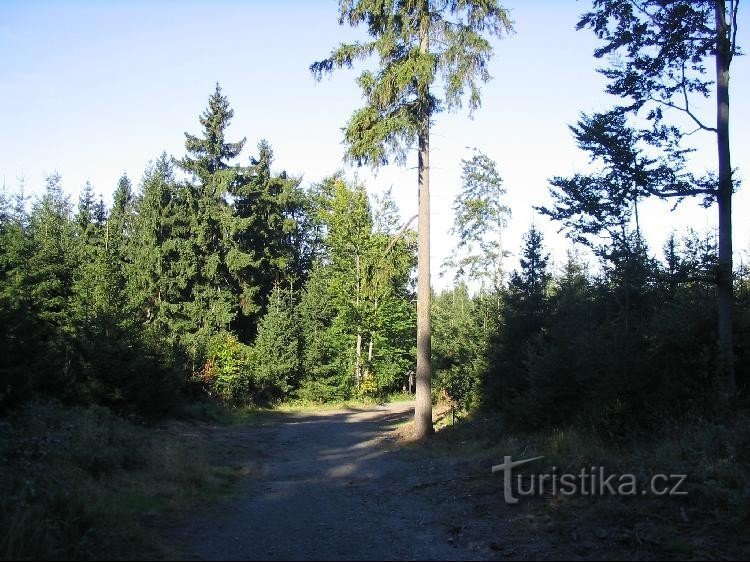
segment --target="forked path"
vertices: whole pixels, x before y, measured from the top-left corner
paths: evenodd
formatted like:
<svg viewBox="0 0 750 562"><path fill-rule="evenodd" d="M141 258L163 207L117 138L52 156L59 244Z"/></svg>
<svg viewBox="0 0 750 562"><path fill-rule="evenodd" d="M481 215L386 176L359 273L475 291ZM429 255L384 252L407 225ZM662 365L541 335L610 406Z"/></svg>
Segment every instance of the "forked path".
<svg viewBox="0 0 750 562"><path fill-rule="evenodd" d="M447 497L440 483L461 478L461 467L437 465L391 445L387 438L395 424L411 415L413 403L395 403L368 409L290 414L267 426L247 426L239 428L215 428L213 437L224 441L235 464L242 464L248 473L234 497L186 517L170 533L170 539L184 558L193 560L232 559L303 559L320 560L343 559L483 559L492 554L466 538L465 523L472 518L470 503L458 497Z"/></svg>

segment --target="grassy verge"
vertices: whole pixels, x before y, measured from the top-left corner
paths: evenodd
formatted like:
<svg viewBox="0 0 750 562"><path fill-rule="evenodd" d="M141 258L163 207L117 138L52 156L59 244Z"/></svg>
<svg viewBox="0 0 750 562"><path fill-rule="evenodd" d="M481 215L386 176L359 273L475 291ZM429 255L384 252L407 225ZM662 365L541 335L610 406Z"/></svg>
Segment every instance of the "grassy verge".
<svg viewBox="0 0 750 562"><path fill-rule="evenodd" d="M544 533L556 545L568 545L567 552L586 557L593 554L612 559L746 558L750 552L750 538L746 535L750 524L750 416L740 415L718 421L702 419L676 424L650 436L617 443L604 441L575 429L520 434L506 430L499 418L476 415L451 425L443 411L435 439L411 446L429 455L459 457L472 466L483 467L477 479L456 485L469 487L471 495L495 498L499 514L513 514L524 532ZM639 483L647 483L656 474L686 474L685 497L655 497L651 494L631 496L548 495L542 498L521 498L518 506L504 506L501 476L490 474L489 467L501 463L506 454L517 460L539 456L546 457L516 470L515 474L548 474L556 466L559 473L579 474L584 467L604 467L607 474L634 474Z"/></svg>
<svg viewBox="0 0 750 562"><path fill-rule="evenodd" d="M235 474L227 468L211 466L208 460L208 445L193 439L189 442L177 436L119 418L102 407L72 408L52 403L29 404L9 419L0 422L0 465L0 556L4 559L115 559L150 558L169 556L160 546L150 523L155 518L199 500L229 493Z"/></svg>
<svg viewBox="0 0 750 562"><path fill-rule="evenodd" d="M223 425L263 425L285 419L285 414L316 411L353 410L364 408L370 408L382 403L411 401L415 397L407 393L398 393L390 395L384 399L370 398L355 399L343 401L321 402L299 401L288 401L269 408L264 408L252 406L232 407L213 402L192 402L181 405L176 412L176 417L187 420L208 422Z"/></svg>

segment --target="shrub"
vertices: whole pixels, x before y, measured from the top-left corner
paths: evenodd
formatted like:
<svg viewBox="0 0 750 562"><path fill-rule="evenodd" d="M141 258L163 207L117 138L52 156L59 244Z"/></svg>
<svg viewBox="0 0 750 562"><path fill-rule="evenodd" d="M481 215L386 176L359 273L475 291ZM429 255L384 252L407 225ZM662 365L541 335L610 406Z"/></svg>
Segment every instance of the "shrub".
<svg viewBox="0 0 750 562"><path fill-rule="evenodd" d="M222 332L211 339L208 347L207 358L201 370L194 374L194 379L202 384L209 395L231 405L239 405L251 401L252 373L252 349L242 344L232 333Z"/></svg>

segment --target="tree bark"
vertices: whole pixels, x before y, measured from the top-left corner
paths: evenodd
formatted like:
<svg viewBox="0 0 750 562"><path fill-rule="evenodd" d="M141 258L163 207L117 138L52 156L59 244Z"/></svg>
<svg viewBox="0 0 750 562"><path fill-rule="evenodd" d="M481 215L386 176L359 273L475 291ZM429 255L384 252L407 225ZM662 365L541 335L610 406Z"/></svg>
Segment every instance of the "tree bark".
<svg viewBox="0 0 750 562"><path fill-rule="evenodd" d="M429 91L421 91L420 95L423 106L421 120L421 129L418 141L418 188L419 194L418 217L418 276L417 299L417 351L415 413L415 437L420 439L433 434L431 392L431 330L430 307L431 296L430 275L430 210L429 187L429 113L427 109ZM424 14L421 29L420 52L424 54L429 51L429 14Z"/></svg>
<svg viewBox="0 0 750 562"><path fill-rule="evenodd" d="M359 324L361 322L359 306L360 304L360 257L358 251L355 255L355 278L356 289L355 302L358 320L356 346L355 369L355 383L357 389L361 382L361 346L362 342L361 327Z"/></svg>
<svg viewBox="0 0 750 562"><path fill-rule="evenodd" d="M716 40L717 126L718 178L717 203L719 214L719 258L717 275L718 293L718 324L720 372L725 381L727 393L731 396L736 393L736 384L734 368L733 331L733 266L732 233L732 193L733 189L729 135L729 68L731 60L731 44L726 18L725 0L715 0Z"/></svg>
<svg viewBox="0 0 750 562"><path fill-rule="evenodd" d="M358 331L356 340L355 357L355 384L358 389L361 382L361 349L362 337L360 332Z"/></svg>

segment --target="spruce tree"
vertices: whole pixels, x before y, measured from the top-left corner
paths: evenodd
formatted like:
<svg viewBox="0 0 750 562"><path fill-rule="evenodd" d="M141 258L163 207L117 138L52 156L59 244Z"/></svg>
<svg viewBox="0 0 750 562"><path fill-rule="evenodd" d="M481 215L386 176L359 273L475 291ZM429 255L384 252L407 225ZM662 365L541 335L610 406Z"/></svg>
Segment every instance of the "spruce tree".
<svg viewBox="0 0 750 562"><path fill-rule="evenodd" d="M45 193L34 205L31 214L29 227L32 243L32 253L29 264L31 293L41 318L57 328L64 329L68 320L67 307L71 294L73 278L76 263L74 230L71 218L71 206L68 198L62 190L62 180L59 174L55 173L48 176L45 181Z"/></svg>
<svg viewBox="0 0 750 562"><path fill-rule="evenodd" d="M423 437L432 433L431 397L430 259L429 134L431 119L439 110L460 107L466 93L472 111L480 104L479 83L490 79L486 66L493 51L486 35L500 35L511 28L507 12L494 1L439 2L430 0L406 1L357 0L340 4L339 23L354 26L365 24L372 41L339 45L327 59L313 64L310 69L317 77L336 68L352 67L354 62L377 55L380 63L376 72L366 70L357 78L366 100L365 106L353 113L345 130L348 158L358 164L385 165L391 157L404 163L408 150L416 144L419 193L417 327L417 402L415 416L417 437ZM440 77L444 89L442 100L435 95L434 85Z"/></svg>
<svg viewBox="0 0 750 562"><path fill-rule="evenodd" d="M528 344L539 336L546 325L549 314L549 288L551 277L548 267L549 255L544 248L542 234L533 225L524 236L524 245L520 259L520 269L512 272L503 305L499 331L492 340L489 358L490 367L487 382L487 395L498 407L507 408L520 396L524 394L528 384L526 365Z"/></svg>
<svg viewBox="0 0 750 562"><path fill-rule="evenodd" d="M135 205L137 211L132 242L129 247L126 269L128 296L134 308L138 310L142 324L153 326L160 332L181 342L190 328L191 320L185 317L183 303L189 299L191 282L197 275L191 242L189 238L191 217L186 213L188 209L179 196L187 190L180 189L175 179L172 160L164 152L145 171Z"/></svg>
<svg viewBox="0 0 750 562"><path fill-rule="evenodd" d="M479 282L483 293L490 294L499 292L503 274L503 265L502 232L506 226L511 210L501 201L506 192L496 162L475 148L471 158L462 160L462 186L454 201L454 224L450 232L458 237L458 246L445 264L455 269L456 277Z"/></svg>
<svg viewBox="0 0 750 562"><path fill-rule="evenodd" d="M263 139L258 145L258 157L251 159L251 165L240 174L230 189L234 214L234 246L229 256L231 270L236 279L237 290L241 292L241 315L235 324L248 338L252 336L259 317L265 310L275 283L286 282L291 273L295 256L291 238L297 228L296 221L291 212L299 180L287 176L286 171L277 174L272 171L273 152L269 143Z"/></svg>
<svg viewBox="0 0 750 562"><path fill-rule="evenodd" d="M15 197L3 191L0 196L0 411L27 397L38 381L39 372L47 367L39 362L45 358L45 336L49 336L49 332L43 330L42 323L38 320L31 296L31 283L29 266L32 250L31 240L27 229L29 219L25 208L21 187Z"/></svg>
<svg viewBox="0 0 750 562"><path fill-rule="evenodd" d="M267 314L262 318L258 330L258 334L254 347L254 371L259 383L263 386L266 399L277 399L285 396L298 381L301 373L301 339L300 324L293 291L277 283L271 295Z"/></svg>
<svg viewBox="0 0 750 562"><path fill-rule="evenodd" d="M231 188L241 177L241 168L230 166L230 161L239 156L246 139L234 143L226 141L225 132L234 114L218 83L214 92L210 97L208 106L199 119L203 129L201 137L186 133L186 154L178 163L180 168L192 177L182 191L184 208L188 221L183 232L172 231L190 245L191 263L186 264L188 299L180 303L180 314L187 325L182 328L187 333L191 352L198 357L204 351L211 335L223 329L228 329L235 318L239 307L233 284L233 273L248 263L253 258L237 248L231 239L235 224L227 196Z"/></svg>
<svg viewBox="0 0 750 562"><path fill-rule="evenodd" d="M46 367L39 373L32 373L40 378L36 387L43 390L60 392L63 396L71 394L75 374L71 368L75 331L70 307L78 259L76 248L76 228L72 218L72 208L68 197L63 193L61 175L54 173L46 177L44 194L34 203L29 220L30 250L28 260L28 274L29 298L33 307L33 315L40 320L40 336L46 343L41 361Z"/></svg>

